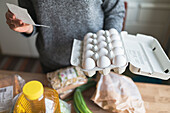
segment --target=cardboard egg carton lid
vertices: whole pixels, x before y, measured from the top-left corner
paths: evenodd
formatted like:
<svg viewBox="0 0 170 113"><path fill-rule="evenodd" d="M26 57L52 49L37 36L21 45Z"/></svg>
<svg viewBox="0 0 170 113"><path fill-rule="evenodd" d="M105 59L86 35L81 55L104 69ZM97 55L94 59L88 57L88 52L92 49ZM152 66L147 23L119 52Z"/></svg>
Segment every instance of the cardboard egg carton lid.
<svg viewBox="0 0 170 113"><path fill-rule="evenodd" d="M129 67L131 72L139 75L143 75L145 76L157 78L161 79L166 80L170 78L170 61L159 43L156 39L151 36L149 36L141 34L133 35L129 34L125 31L122 31L120 34L124 49L127 60L130 65ZM83 43L82 41L74 39L71 58L71 63L73 66L77 66L81 67L82 62L81 61L82 59Z"/></svg>

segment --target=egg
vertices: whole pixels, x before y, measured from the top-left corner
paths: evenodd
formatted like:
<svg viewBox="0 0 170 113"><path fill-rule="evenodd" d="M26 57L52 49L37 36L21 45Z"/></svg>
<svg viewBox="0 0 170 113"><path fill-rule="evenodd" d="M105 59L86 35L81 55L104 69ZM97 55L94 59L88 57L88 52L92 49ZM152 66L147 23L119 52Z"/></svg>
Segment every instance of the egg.
<svg viewBox="0 0 170 113"><path fill-rule="evenodd" d="M85 60L83 64L83 68L89 70L93 69L96 65L94 60L92 58L89 58L85 59Z"/></svg>
<svg viewBox="0 0 170 113"><path fill-rule="evenodd" d="M108 50L104 48L101 48L98 53L100 55L98 56L103 56L108 54Z"/></svg>
<svg viewBox="0 0 170 113"><path fill-rule="evenodd" d="M95 45L98 43L97 40L98 39L93 39L92 44Z"/></svg>
<svg viewBox="0 0 170 113"><path fill-rule="evenodd" d="M105 41L107 39L103 36L99 36L97 39L98 42Z"/></svg>
<svg viewBox="0 0 170 113"><path fill-rule="evenodd" d="M85 42L86 44L91 43L92 43L93 39L92 38L88 38Z"/></svg>
<svg viewBox="0 0 170 113"><path fill-rule="evenodd" d="M84 58L88 58L93 56L94 52L90 50L87 50L84 55Z"/></svg>
<svg viewBox="0 0 170 113"><path fill-rule="evenodd" d="M109 59L113 59L114 55L113 51L109 51L108 56Z"/></svg>
<svg viewBox="0 0 170 113"><path fill-rule="evenodd" d="M106 37L106 42L109 43L111 42L111 38L110 37Z"/></svg>
<svg viewBox="0 0 170 113"><path fill-rule="evenodd" d="M84 48L85 51L93 48L93 45L92 44L88 44L84 46L85 50Z"/></svg>
<svg viewBox="0 0 170 113"><path fill-rule="evenodd" d="M113 28L112 28L109 30L110 34L119 34L117 30Z"/></svg>
<svg viewBox="0 0 170 113"><path fill-rule="evenodd" d="M96 39L97 37L96 33L95 35L94 33L92 36L93 39Z"/></svg>
<svg viewBox="0 0 170 113"><path fill-rule="evenodd" d="M113 48L118 47L122 47L122 42L118 40L116 40L112 42L112 44Z"/></svg>
<svg viewBox="0 0 170 113"><path fill-rule="evenodd" d="M101 41L98 45L99 48L102 48L107 46L107 43L105 41Z"/></svg>
<svg viewBox="0 0 170 113"><path fill-rule="evenodd" d="M112 34L110 38L111 38L112 41L119 40L120 40L120 35L116 34Z"/></svg>
<svg viewBox="0 0 170 113"><path fill-rule="evenodd" d="M124 66L125 66L127 62L125 56L121 55L118 55L114 57L116 58L112 60L112 63L114 63L114 65L119 67Z"/></svg>
<svg viewBox="0 0 170 113"><path fill-rule="evenodd" d="M97 45L93 46L93 49L92 50L96 52L98 51L98 46Z"/></svg>
<svg viewBox="0 0 170 113"><path fill-rule="evenodd" d="M97 54L96 52L92 57L95 61L98 60L99 56L98 52Z"/></svg>
<svg viewBox="0 0 170 113"><path fill-rule="evenodd" d="M112 50L113 48L112 43L108 43L107 46L108 50Z"/></svg>
<svg viewBox="0 0 170 113"><path fill-rule="evenodd" d="M109 58L105 56L101 56L98 60L97 62L97 66L101 68L105 68L109 66L110 66L111 63Z"/></svg>
<svg viewBox="0 0 170 113"><path fill-rule="evenodd" d="M96 74L96 71L89 71L85 73L87 76L91 77Z"/></svg>
<svg viewBox="0 0 170 113"><path fill-rule="evenodd" d="M87 40L87 39L92 37L93 33L87 33L84 38L84 41Z"/></svg>
<svg viewBox="0 0 170 113"><path fill-rule="evenodd" d="M113 51L115 55L124 55L124 51L123 48L119 47L117 47L113 49Z"/></svg>
<svg viewBox="0 0 170 113"><path fill-rule="evenodd" d="M107 29L105 32L105 37L109 37L110 35L109 31Z"/></svg>
<svg viewBox="0 0 170 113"><path fill-rule="evenodd" d="M97 36L101 36L105 34L105 31L104 30L100 30L97 32Z"/></svg>

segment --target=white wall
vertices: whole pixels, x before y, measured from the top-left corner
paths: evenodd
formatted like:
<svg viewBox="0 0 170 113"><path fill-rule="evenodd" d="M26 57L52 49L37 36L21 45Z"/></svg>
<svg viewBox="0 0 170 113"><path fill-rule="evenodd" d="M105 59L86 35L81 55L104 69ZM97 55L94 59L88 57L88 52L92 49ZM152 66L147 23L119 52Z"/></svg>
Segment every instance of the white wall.
<svg viewBox="0 0 170 113"><path fill-rule="evenodd" d="M7 26L6 21L5 14L7 10L6 2L10 3L17 4L17 0L0 0L0 47L3 55L4 54L10 55L25 56L34 57L38 57L38 53L35 47L35 41L36 37L34 37L26 38L21 35L20 34L9 29L8 24Z"/></svg>

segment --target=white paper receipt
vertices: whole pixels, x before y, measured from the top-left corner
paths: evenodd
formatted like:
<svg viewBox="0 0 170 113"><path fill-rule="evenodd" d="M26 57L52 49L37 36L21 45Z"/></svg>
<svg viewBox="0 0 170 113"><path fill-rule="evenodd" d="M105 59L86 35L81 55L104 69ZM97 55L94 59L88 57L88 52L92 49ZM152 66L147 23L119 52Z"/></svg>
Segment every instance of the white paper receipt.
<svg viewBox="0 0 170 113"><path fill-rule="evenodd" d="M30 24L35 26L48 27L49 29L50 26L43 25L35 24L31 17L28 13L27 9L19 7L19 6L12 4L6 3L7 6L10 11L15 15L17 19L21 20L25 23Z"/></svg>

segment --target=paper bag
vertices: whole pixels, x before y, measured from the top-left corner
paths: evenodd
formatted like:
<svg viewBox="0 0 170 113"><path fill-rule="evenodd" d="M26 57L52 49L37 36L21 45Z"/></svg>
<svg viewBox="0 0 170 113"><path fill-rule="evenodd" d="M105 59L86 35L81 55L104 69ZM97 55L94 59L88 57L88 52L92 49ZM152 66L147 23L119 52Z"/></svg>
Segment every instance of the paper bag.
<svg viewBox="0 0 170 113"><path fill-rule="evenodd" d="M142 99L139 91L137 87L131 79L125 76L116 74L112 72L107 75L100 75L100 78L98 82L96 90L94 94L91 99L99 106L104 109L108 110L112 112L121 113L145 113L144 103Z"/></svg>

